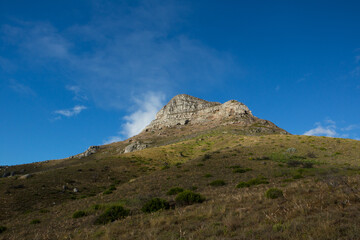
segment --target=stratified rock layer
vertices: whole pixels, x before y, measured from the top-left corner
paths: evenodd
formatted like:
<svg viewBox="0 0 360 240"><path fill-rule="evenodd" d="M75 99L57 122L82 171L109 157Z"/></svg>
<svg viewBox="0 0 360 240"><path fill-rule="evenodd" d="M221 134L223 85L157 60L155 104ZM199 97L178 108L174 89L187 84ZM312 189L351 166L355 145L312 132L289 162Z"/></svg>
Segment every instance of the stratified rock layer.
<svg viewBox="0 0 360 240"><path fill-rule="evenodd" d="M231 100L223 104L216 102L210 102L184 94L180 94L171 99L169 103L162 108L157 114L155 119L145 129L157 129L165 127L170 127L178 125L197 124L218 123L226 121L232 121L232 123L240 122L249 123L254 122L257 118L253 116L251 112L247 106L235 100Z"/></svg>

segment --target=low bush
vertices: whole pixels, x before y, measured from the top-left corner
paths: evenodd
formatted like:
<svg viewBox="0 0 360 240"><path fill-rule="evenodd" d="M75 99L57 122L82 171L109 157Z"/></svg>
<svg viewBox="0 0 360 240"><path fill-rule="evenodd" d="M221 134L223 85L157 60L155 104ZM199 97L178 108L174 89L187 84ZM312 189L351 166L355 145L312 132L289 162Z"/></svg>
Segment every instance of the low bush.
<svg viewBox="0 0 360 240"><path fill-rule="evenodd" d="M272 227L274 232L282 232L285 228L285 226L284 225L280 223L277 223L272 226L274 227Z"/></svg>
<svg viewBox="0 0 360 240"><path fill-rule="evenodd" d="M243 169L245 168L235 168L234 170L233 168L233 173L244 173L252 170L253 169L247 168Z"/></svg>
<svg viewBox="0 0 360 240"><path fill-rule="evenodd" d="M221 186L222 186L226 185L225 181L221 180L217 180L213 181L208 185L216 187Z"/></svg>
<svg viewBox="0 0 360 240"><path fill-rule="evenodd" d="M213 177L213 175L212 175L208 173L209 174L205 174L204 177L207 178Z"/></svg>
<svg viewBox="0 0 360 240"><path fill-rule="evenodd" d="M241 188L250 187L250 184L246 182L242 182L244 181L240 182L236 185L237 188Z"/></svg>
<svg viewBox="0 0 360 240"><path fill-rule="evenodd" d="M97 210L101 209L103 207L99 204L96 204L92 206L92 209Z"/></svg>
<svg viewBox="0 0 360 240"><path fill-rule="evenodd" d="M104 191L103 194L108 195L108 194L112 194L113 192L114 191L108 189Z"/></svg>
<svg viewBox="0 0 360 240"><path fill-rule="evenodd" d="M313 163L311 162L303 162L302 165L303 168L313 168Z"/></svg>
<svg viewBox="0 0 360 240"><path fill-rule="evenodd" d="M170 195L175 195L179 193L184 191L184 189L180 187L174 187L172 188L165 194Z"/></svg>
<svg viewBox="0 0 360 240"><path fill-rule="evenodd" d="M271 188L267 190L265 194L266 197L270 199L275 199L283 196L283 194L282 190L275 188Z"/></svg>
<svg viewBox="0 0 360 240"><path fill-rule="evenodd" d="M82 210L78 211L74 212L75 213L71 216L74 218L80 218L86 216L86 212L84 211L80 211Z"/></svg>
<svg viewBox="0 0 360 240"><path fill-rule="evenodd" d="M128 216L130 211L126 209L122 206L118 205L119 206L112 206L105 210L105 212L98 217L95 221L94 224L98 225L105 224L121 219L126 218L124 217Z"/></svg>
<svg viewBox="0 0 360 240"><path fill-rule="evenodd" d="M41 221L39 219L35 219L31 221L30 224L39 224Z"/></svg>
<svg viewBox="0 0 360 240"><path fill-rule="evenodd" d="M115 191L116 189L115 185L110 185L110 187L102 193L105 194L107 194L105 195L113 193L114 189Z"/></svg>
<svg viewBox="0 0 360 240"><path fill-rule="evenodd" d="M257 177L259 178L255 178L250 180L246 182L243 181L236 185L237 188L241 188L253 186L254 185L267 184L269 183L267 179L263 177Z"/></svg>
<svg viewBox="0 0 360 240"><path fill-rule="evenodd" d="M158 211L162 209L169 209L170 207L169 203L166 200L158 198L153 198L144 204L141 210L146 213L149 213Z"/></svg>
<svg viewBox="0 0 360 240"><path fill-rule="evenodd" d="M269 182L266 178L262 177L257 177L259 178L255 178L248 181L248 182L251 186L254 185L264 184L268 184Z"/></svg>
<svg viewBox="0 0 360 240"><path fill-rule="evenodd" d="M0 226L0 234L7 230L7 227L3 226Z"/></svg>
<svg viewBox="0 0 360 240"><path fill-rule="evenodd" d="M176 204L181 206L190 205L196 203L201 203L206 200L205 199L203 196L197 193L195 193L189 190L186 190L178 194L176 198L175 197Z"/></svg>
<svg viewBox="0 0 360 240"><path fill-rule="evenodd" d="M170 166L169 165L165 165L161 167L161 170L165 170L170 168Z"/></svg>
<svg viewBox="0 0 360 240"><path fill-rule="evenodd" d="M304 177L302 175L298 173L297 175L296 173L293 177L293 179L300 179Z"/></svg>

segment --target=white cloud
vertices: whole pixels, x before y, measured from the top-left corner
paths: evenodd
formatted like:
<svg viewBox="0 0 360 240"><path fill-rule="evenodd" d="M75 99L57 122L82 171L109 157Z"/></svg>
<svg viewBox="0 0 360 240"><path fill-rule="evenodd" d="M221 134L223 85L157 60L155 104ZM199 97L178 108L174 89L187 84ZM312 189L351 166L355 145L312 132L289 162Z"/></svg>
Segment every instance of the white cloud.
<svg viewBox="0 0 360 240"><path fill-rule="evenodd" d="M309 130L304 133L303 135L320 136L334 137L338 135L338 134L335 129L337 128L333 125L323 126L319 123L316 123L317 127Z"/></svg>
<svg viewBox="0 0 360 240"><path fill-rule="evenodd" d="M121 127L121 131L118 132L118 136L112 136L105 140L103 144L108 144L113 142L120 141L138 134L155 118L157 112L163 107L164 103L165 95L160 92L148 92L140 97L132 98L135 103L132 108L135 109L132 113L124 117L125 123Z"/></svg>
<svg viewBox="0 0 360 240"><path fill-rule="evenodd" d="M354 124L352 124L348 126L341 129L343 131L349 131L353 130L358 129L360 128L360 125Z"/></svg>
<svg viewBox="0 0 360 240"><path fill-rule="evenodd" d="M59 33L58 30L49 23L40 23L22 22L18 22L18 26L12 25L3 25L1 29L4 34L6 42L7 42L11 45L15 45L17 48L25 53L30 55L30 57L36 57L32 59L34 60L40 57L62 59L66 59L70 56L69 53L69 49L71 44Z"/></svg>
<svg viewBox="0 0 360 240"><path fill-rule="evenodd" d="M305 132L303 135L321 136L334 137L347 138L351 138L356 139L357 137L356 133L352 130L360 129L360 125L356 124L352 124L345 127L343 127L339 128L336 123L336 122L330 119L326 119L322 123L318 122L314 124L316 127Z"/></svg>
<svg viewBox="0 0 360 240"><path fill-rule="evenodd" d="M10 46L23 62L31 65L31 69L37 69L42 72L44 68L55 75L76 82L71 84L80 88L99 107L123 109L128 105L132 95L144 93L148 91L176 92L181 88L196 88L203 89L204 85L215 88L225 79L238 74L242 69L235 65L230 53L218 51L205 45L196 39L179 33L178 28L185 23L188 12L182 3L175 1L137 1L132 4L124 2L106 3L94 1L95 6L91 20L85 24L73 25L65 29L58 29L50 23L42 22L26 22L2 25L0 33L5 41L4 47Z"/></svg>
<svg viewBox="0 0 360 240"><path fill-rule="evenodd" d="M86 107L81 105L77 105L75 106L71 109L57 110L53 112L56 114L58 114L63 116L70 117L77 115L83 111L84 110L88 108Z"/></svg>
<svg viewBox="0 0 360 240"><path fill-rule="evenodd" d="M165 97L164 94L160 93L149 92L144 95L142 99L135 99L136 104L138 108L136 111L129 115L124 117L126 123L122 126L123 130L121 131L122 135L127 137L131 137L139 133L154 119L157 112L162 108L164 104L163 102Z"/></svg>

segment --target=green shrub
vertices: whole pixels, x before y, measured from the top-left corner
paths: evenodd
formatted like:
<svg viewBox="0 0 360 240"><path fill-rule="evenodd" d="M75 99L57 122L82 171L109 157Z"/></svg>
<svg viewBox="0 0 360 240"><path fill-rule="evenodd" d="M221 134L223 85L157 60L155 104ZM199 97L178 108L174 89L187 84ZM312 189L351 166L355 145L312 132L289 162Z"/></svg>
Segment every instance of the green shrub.
<svg viewBox="0 0 360 240"><path fill-rule="evenodd" d="M108 194L112 194L114 192L112 190L108 189L104 191L103 194L108 195Z"/></svg>
<svg viewBox="0 0 360 240"><path fill-rule="evenodd" d="M267 179L263 177L257 177L259 178L255 178L250 180L246 182L243 181L238 183L236 187L239 188L249 187L255 185L263 184L267 184L269 183Z"/></svg>
<svg viewBox="0 0 360 240"><path fill-rule="evenodd" d="M275 188L271 188L267 190L265 194L266 197L270 199L275 199L283 196L283 194L282 190Z"/></svg>
<svg viewBox="0 0 360 240"><path fill-rule="evenodd" d="M128 216L130 211L119 205L120 206L112 206L105 210L105 212L98 217L95 221L94 224L98 225L105 224L121 219L126 218L124 217Z"/></svg>
<svg viewBox="0 0 360 240"><path fill-rule="evenodd" d="M300 179L304 177L300 174L295 174L293 177L293 179Z"/></svg>
<svg viewBox="0 0 360 240"><path fill-rule="evenodd" d="M74 212L75 213L71 216L74 218L79 218L83 217L87 215L85 211L80 211L82 210L78 211Z"/></svg>
<svg viewBox="0 0 360 240"><path fill-rule="evenodd" d="M169 165L165 165L161 167L161 170L165 170L170 168L170 166Z"/></svg>
<svg viewBox="0 0 360 240"><path fill-rule="evenodd" d="M186 190L178 194L176 198L175 197L176 204L181 206L190 205L196 203L202 203L205 199L204 197L199 194L193 192L189 190Z"/></svg>
<svg viewBox="0 0 360 240"><path fill-rule="evenodd" d="M41 221L39 219L35 219L31 221L30 224L39 224Z"/></svg>
<svg viewBox="0 0 360 240"><path fill-rule="evenodd" d="M175 195L179 193L184 191L184 189L180 187L174 187L172 188L165 194L170 195Z"/></svg>
<svg viewBox="0 0 360 240"><path fill-rule="evenodd" d="M284 225L280 223L277 223L272 226L274 227L272 227L274 232L282 232L285 228L285 226Z"/></svg>
<svg viewBox="0 0 360 240"><path fill-rule="evenodd" d="M115 185L111 185L109 188L109 190L113 191L117 189L116 188Z"/></svg>
<svg viewBox="0 0 360 240"><path fill-rule="evenodd" d="M255 178L248 181L248 182L252 187L252 185L267 184L269 183L267 179L263 177L257 177L259 178Z"/></svg>
<svg viewBox="0 0 360 240"><path fill-rule="evenodd" d="M8 227L2 226L0 226L0 234L8 229L6 228Z"/></svg>
<svg viewBox="0 0 360 240"><path fill-rule="evenodd" d="M239 182L236 186L237 188L241 188L250 187L250 184L246 182L242 181L243 182Z"/></svg>
<svg viewBox="0 0 360 240"><path fill-rule="evenodd" d="M149 213L158 211L162 209L169 209L170 207L169 203L166 200L158 198L153 198L144 204L141 210L146 213Z"/></svg>
<svg viewBox="0 0 360 240"><path fill-rule="evenodd" d="M213 175L212 175L208 173L209 174L205 174L204 177L207 178L213 177Z"/></svg>
<svg viewBox="0 0 360 240"><path fill-rule="evenodd" d="M99 204L96 204L92 206L92 209L97 210L101 209L103 207Z"/></svg>
<svg viewBox="0 0 360 240"><path fill-rule="evenodd" d="M239 165L234 165L232 166L228 167L234 169L241 168L241 166Z"/></svg>
<svg viewBox="0 0 360 240"><path fill-rule="evenodd" d="M215 187L219 186L223 186L226 185L225 181L221 180L214 180L216 181L212 181L209 185L211 186L215 186Z"/></svg>
<svg viewBox="0 0 360 240"><path fill-rule="evenodd" d="M234 170L233 168L233 173L244 173L248 171L249 171L253 170L249 168L243 169L245 168L235 168Z"/></svg>

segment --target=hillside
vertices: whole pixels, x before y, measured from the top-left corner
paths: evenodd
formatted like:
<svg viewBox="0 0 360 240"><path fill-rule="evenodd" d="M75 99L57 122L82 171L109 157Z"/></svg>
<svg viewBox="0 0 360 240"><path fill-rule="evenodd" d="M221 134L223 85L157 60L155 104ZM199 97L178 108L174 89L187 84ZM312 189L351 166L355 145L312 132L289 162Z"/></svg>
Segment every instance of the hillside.
<svg viewBox="0 0 360 240"><path fill-rule="evenodd" d="M0 175L9 174L14 176L0 178L0 239L360 239L360 196L358 183L360 179L360 141L346 139L292 135L268 121L256 118L246 106L236 101L230 101L224 104L207 102L187 95L177 95L160 111L155 120L138 135L122 142L91 148L88 154L82 154L65 159L13 166L1 169ZM99 223L101 216L114 206L123 206L123 217L104 224ZM187 204L176 199L181 190L190 190L203 197L201 203ZM167 201L162 210L146 214L141 208L153 198L160 198Z"/></svg>

